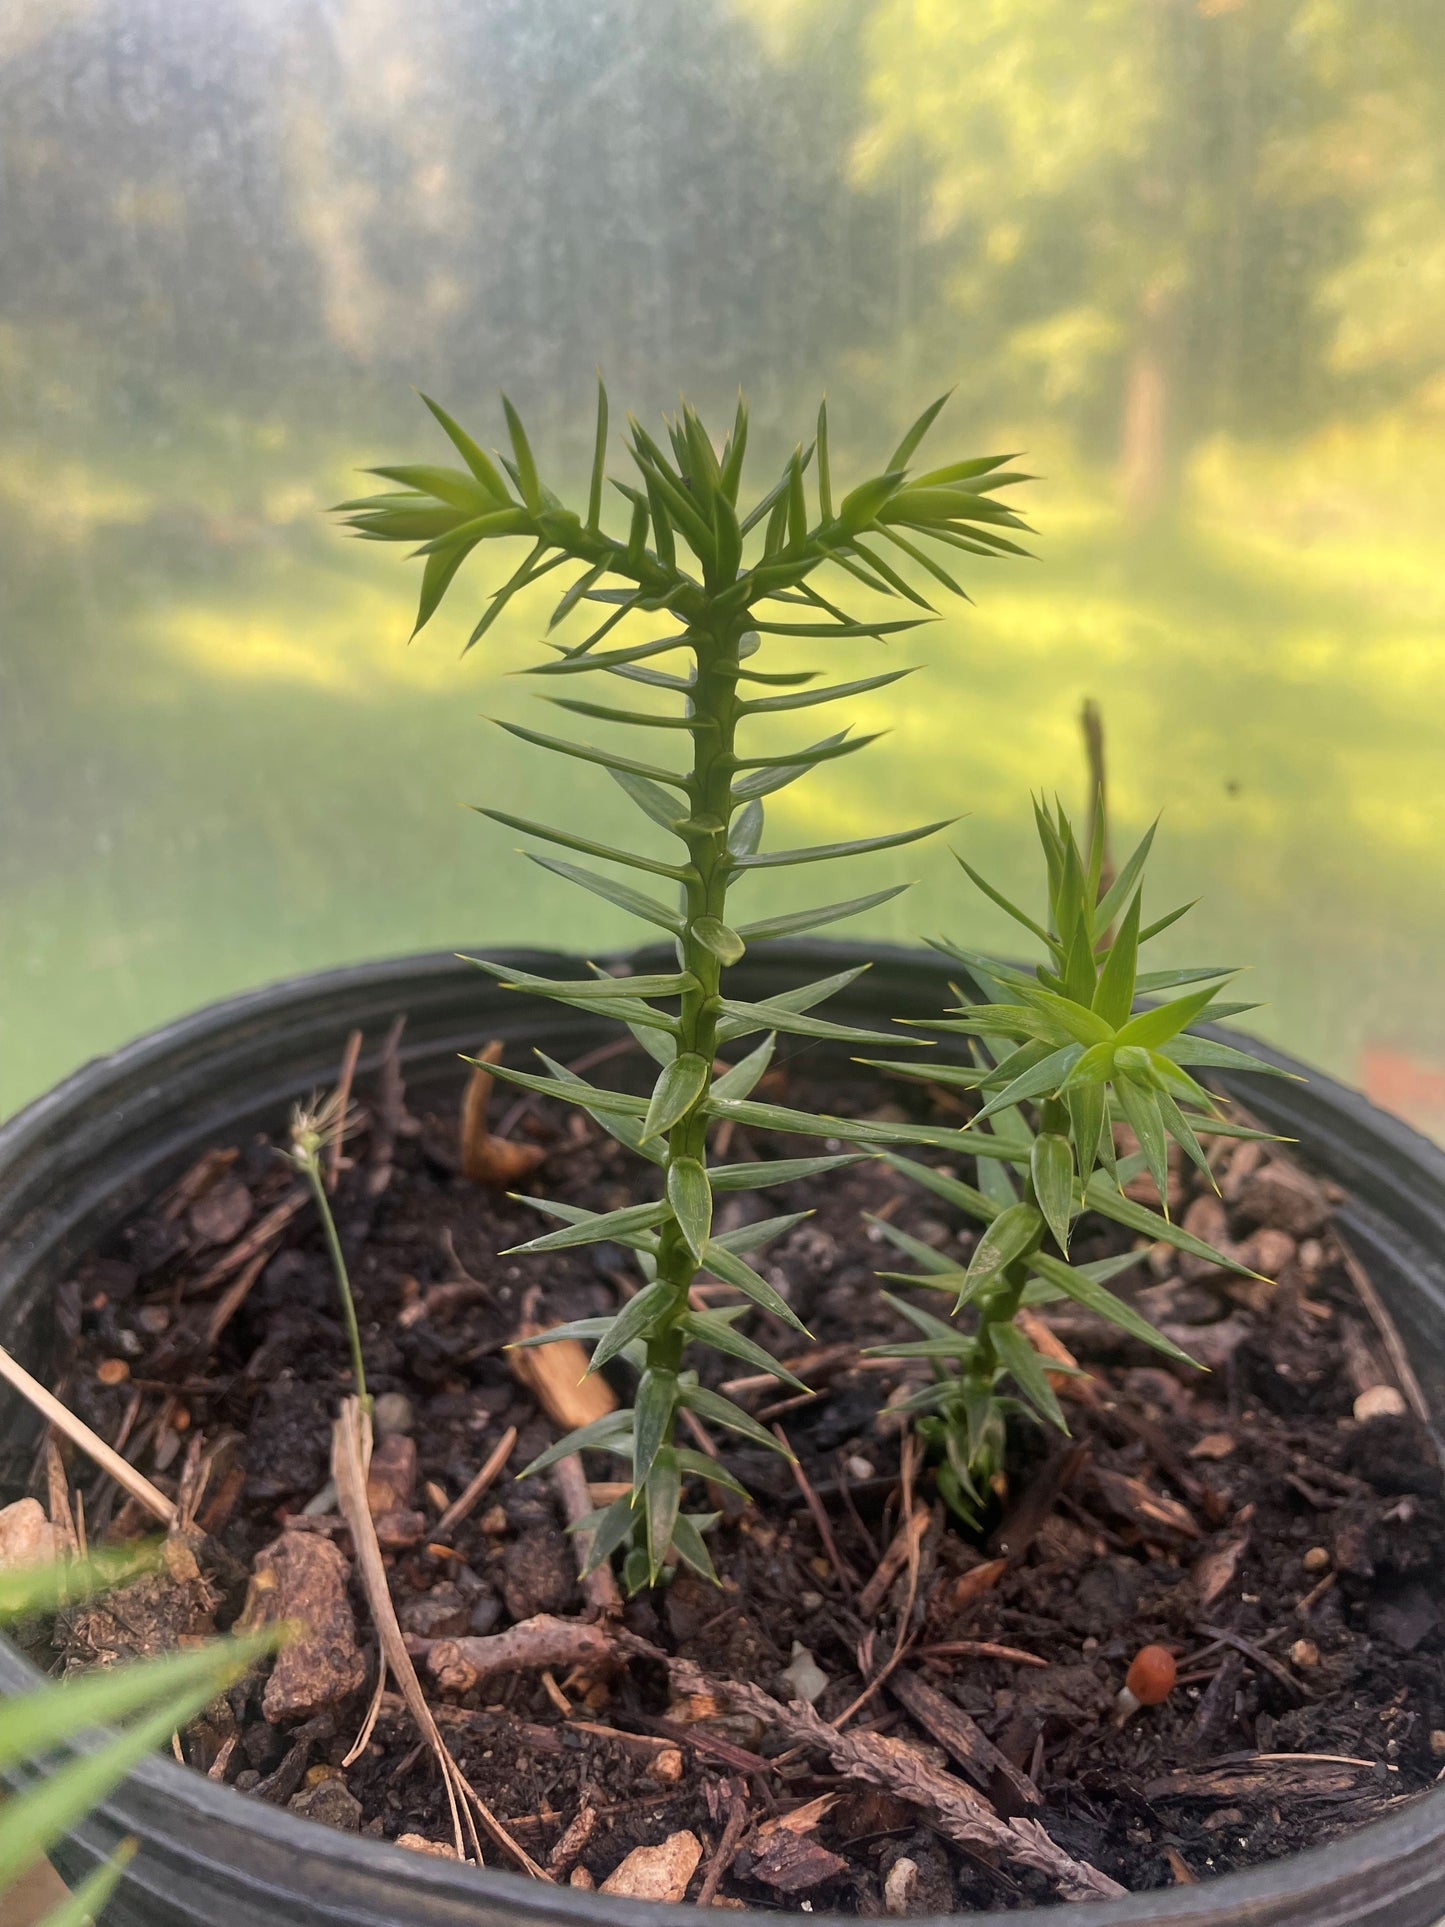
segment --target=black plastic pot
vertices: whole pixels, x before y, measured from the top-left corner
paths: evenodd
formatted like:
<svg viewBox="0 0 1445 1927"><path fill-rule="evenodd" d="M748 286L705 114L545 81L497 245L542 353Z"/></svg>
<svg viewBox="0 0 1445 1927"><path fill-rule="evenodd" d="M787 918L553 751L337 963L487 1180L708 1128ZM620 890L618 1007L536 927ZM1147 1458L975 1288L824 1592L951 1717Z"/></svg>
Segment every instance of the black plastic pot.
<svg viewBox="0 0 1445 1927"><path fill-rule="evenodd" d="M51 1296L78 1257L205 1146L283 1122L289 1102L332 1080L347 1030L360 1024L374 1049L396 1012L407 1014L402 1060L412 1094L458 1080L457 1055L489 1035L543 1044L565 1059L604 1034L585 1016L521 1000L451 956L421 956L305 977L210 1007L85 1068L0 1129L0 1339L42 1375L52 1362ZM541 1887L502 1871L478 1871L313 1825L156 1758L134 1773L56 1854L62 1872L73 1882L128 1833L142 1848L106 1918L109 1927L519 1927L523 1923L636 1923L696 1927L695 1908L640 1908L570 1888ZM1338 1083L1314 1076L1306 1086L1251 1078L1247 1101L1352 1194L1342 1220L1397 1323L1436 1412L1445 1408L1445 1154ZM1085 1916L1100 1927L1196 1922L1199 1927L1429 1927L1445 1913L1445 1788L1341 1842L1217 1881L1088 1906ZM945 967L925 953L889 951L829 1011L851 1020L937 1013L947 1000ZM730 979L750 999L865 958L849 944L796 944L749 956ZM14 1496L36 1437L29 1412L8 1395L0 1411L0 1477ZM36 1676L14 1647L0 1645L0 1692L14 1692ZM563 976L581 974L554 957L513 952L513 961ZM641 968L670 967L645 953Z"/></svg>

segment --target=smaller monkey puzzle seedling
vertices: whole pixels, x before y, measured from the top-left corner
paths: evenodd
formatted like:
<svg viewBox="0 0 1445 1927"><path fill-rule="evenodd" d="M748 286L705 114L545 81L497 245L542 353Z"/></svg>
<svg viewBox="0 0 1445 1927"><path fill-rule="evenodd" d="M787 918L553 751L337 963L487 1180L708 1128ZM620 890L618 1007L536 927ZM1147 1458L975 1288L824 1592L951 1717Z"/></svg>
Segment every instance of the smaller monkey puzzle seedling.
<svg viewBox="0 0 1445 1927"><path fill-rule="evenodd" d="M357 1396L363 1411L370 1411L372 1402L367 1391L360 1334L349 1272L327 1190L323 1166L324 1155L340 1141L347 1128L344 1099L338 1092L323 1101L315 1099L307 1106L298 1105L292 1115L288 1160L305 1180L311 1192L323 1230L345 1324Z"/></svg>
<svg viewBox="0 0 1445 1927"><path fill-rule="evenodd" d="M922 1273L883 1275L951 1295L953 1314L972 1313L969 1331L895 1296L892 1301L922 1335L918 1340L879 1348L881 1356L927 1358L934 1380L911 1399L921 1437L940 1454L939 1485L958 1515L976 1526L1003 1474L1007 1417L1028 1412L1068 1432L1053 1382L1061 1365L1043 1358L1014 1319L1026 1307L1068 1297L1175 1360L1190 1362L1182 1350L1106 1287L1106 1279L1138 1262L1140 1250L1080 1266L1067 1262L1073 1224L1085 1209L1237 1273L1248 1269L1168 1220L1168 1146L1174 1142L1213 1184L1202 1138L1268 1136L1224 1116L1220 1101L1191 1074L1199 1068L1284 1074L1235 1046L1195 1030L1254 1007L1219 1000L1232 968L1214 966L1139 972L1139 947L1175 923L1189 905L1143 924L1143 873L1155 833L1151 827L1107 890L1102 885L1102 822L1085 855L1064 812L1035 808L1047 873L1048 927L1023 912L959 858L977 887L1048 949L1048 959L1030 974L946 942L936 946L965 966L976 993L958 1014L929 1026L971 1039L975 1066L868 1059L877 1067L977 1093L984 1103L956 1142L978 1158L978 1187L892 1152L894 1166L984 1225L966 1268L880 1219L881 1235L926 1267ZM1125 1195L1123 1188L1146 1171L1164 1204L1164 1216ZM1137 997L1176 990L1185 993L1135 1013ZM1139 1149L1119 1157L1114 1134L1121 1127L1134 1134Z"/></svg>

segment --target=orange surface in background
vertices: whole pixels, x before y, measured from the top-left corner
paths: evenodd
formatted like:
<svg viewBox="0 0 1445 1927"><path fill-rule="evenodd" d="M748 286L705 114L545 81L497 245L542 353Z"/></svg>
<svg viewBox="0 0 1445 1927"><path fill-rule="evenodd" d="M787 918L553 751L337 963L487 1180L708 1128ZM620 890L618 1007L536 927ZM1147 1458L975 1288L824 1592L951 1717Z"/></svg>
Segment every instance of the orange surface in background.
<svg viewBox="0 0 1445 1927"><path fill-rule="evenodd" d="M66 1898L66 1889L48 1863L42 1863L15 1886L0 1895L0 1927L31 1927L42 1920L45 1914Z"/></svg>
<svg viewBox="0 0 1445 1927"><path fill-rule="evenodd" d="M1400 1117L1426 1134L1438 1137L1445 1135L1445 1064L1418 1059L1390 1046L1368 1045L1360 1054L1358 1073L1359 1087L1372 1102Z"/></svg>

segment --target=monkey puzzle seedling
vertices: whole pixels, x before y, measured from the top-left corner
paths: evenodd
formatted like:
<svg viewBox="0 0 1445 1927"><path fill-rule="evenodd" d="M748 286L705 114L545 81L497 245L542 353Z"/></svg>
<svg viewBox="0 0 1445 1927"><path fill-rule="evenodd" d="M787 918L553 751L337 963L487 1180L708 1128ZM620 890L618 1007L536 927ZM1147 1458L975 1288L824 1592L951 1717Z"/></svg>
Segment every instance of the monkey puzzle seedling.
<svg viewBox="0 0 1445 1927"><path fill-rule="evenodd" d="M530 546L471 631L474 645L516 595L559 567L575 567L548 626L604 618L531 671L564 692L584 673L637 685L664 705L626 708L560 693L550 700L573 715L651 732L687 750L680 766L503 723L527 743L601 767L680 848L663 859L489 807L484 813L515 831L671 886L670 900L558 856L529 852L542 867L665 930L676 940L677 969L648 975L554 981L483 963L508 986L624 1022L660 1066L650 1096L605 1089L544 1058L546 1075L493 1067L495 1075L589 1111L605 1129L659 1168L657 1200L602 1214L542 1202L563 1226L519 1249L539 1253L608 1239L634 1250L646 1284L616 1315L559 1326L536 1342L571 1336L593 1342L592 1370L623 1357L639 1373L634 1406L570 1434L531 1469L590 1446L630 1462L630 1492L588 1521L594 1564L625 1547L628 1584L654 1580L673 1555L711 1576L703 1533L710 1519L680 1509L684 1481L695 1474L727 1484L718 1467L673 1439L680 1410L778 1450L773 1436L731 1401L699 1384L688 1354L703 1344L802 1388L736 1321L752 1305L801 1330L791 1306L746 1258L797 1220L789 1215L714 1236L713 1196L835 1170L848 1155L759 1164L709 1165L708 1129L725 1118L868 1142L917 1140L906 1128L861 1128L748 1100L772 1057L775 1034L878 1044L886 1039L810 1014L859 973L852 970L760 1003L727 998L721 975L750 942L798 934L881 905L895 889L737 925L732 893L752 872L904 846L943 827L941 822L808 848L763 850L764 798L873 739L843 731L780 753L752 753L741 733L751 719L810 709L894 684L903 668L814 688L817 670L761 667L763 642L795 638L835 656L837 644L909 630L920 616L886 620L846 613L813 580L827 569L932 615L930 604L884 553L887 547L953 592L963 592L921 539L979 558L1024 552L1001 530L1025 527L994 495L1020 478L1001 456L962 460L913 476L909 464L943 402L925 409L880 473L834 502L825 408L811 444L795 448L777 480L748 511L739 506L749 422L743 402L720 452L690 406L667 424L668 450L628 419L635 480L614 482L629 511L625 534L603 529L609 405L599 385L594 457L584 514L572 511L544 484L517 411L503 398L512 454L493 460L436 404L427 402L466 467L408 466L375 470L397 490L344 505L363 538L418 542L425 561L417 628L430 618L468 555L481 543L519 537ZM700 1271L738 1290L738 1310L695 1309L689 1289ZM667 633L603 646L623 621L665 617ZM716 1069L720 1049L758 1035L762 1040L726 1072Z"/></svg>
<svg viewBox="0 0 1445 1927"><path fill-rule="evenodd" d="M288 1160L306 1180L322 1226L345 1323L357 1396L364 1410L370 1411L372 1402L367 1391L359 1329L348 1268L327 1191L323 1167L323 1155L339 1141L347 1129L343 1100L337 1092L293 1109Z"/></svg>
<svg viewBox="0 0 1445 1927"><path fill-rule="evenodd" d="M1190 905L1143 924L1143 872L1155 832L1151 827L1109 888L1101 891L1102 825L1084 856L1065 813L1035 808L1047 873L1048 927L1018 908L960 858L963 869L986 895L1047 948L1048 958L1031 974L946 942L936 945L965 966L981 1000L931 1027L968 1036L977 1065L867 1060L882 1068L976 1092L985 1100L958 1142L978 1155L978 1187L891 1152L890 1163L985 1226L965 1268L882 1220L880 1234L925 1266L923 1274L883 1274L945 1292L974 1319L968 1332L897 1297L894 1304L922 1334L920 1340L879 1348L884 1356L927 1358L935 1379L912 1400L921 1436L943 1455L939 1484L956 1511L975 1526L1003 1469L1006 1417L1024 1410L1068 1431L1053 1383L1060 1365L1042 1357L1014 1319L1022 1308L1067 1296L1167 1355L1188 1362L1180 1349L1107 1288L1106 1279L1138 1262L1139 1252L1079 1266L1067 1262L1073 1222L1085 1209L1237 1273L1248 1270L1168 1219L1168 1149L1171 1139L1214 1183L1201 1138L1268 1136L1225 1118L1220 1101L1190 1073L1199 1068L1285 1074L1229 1043L1196 1034L1195 1028L1253 1007L1219 1000L1232 969L1212 966L1139 972L1139 947L1174 923ZM1124 1195L1123 1187L1145 1170L1154 1179L1165 1215ZM1124 1158L1115 1155L1115 1126L1131 1129L1140 1149ZM1170 991L1185 993L1134 1014L1136 997Z"/></svg>

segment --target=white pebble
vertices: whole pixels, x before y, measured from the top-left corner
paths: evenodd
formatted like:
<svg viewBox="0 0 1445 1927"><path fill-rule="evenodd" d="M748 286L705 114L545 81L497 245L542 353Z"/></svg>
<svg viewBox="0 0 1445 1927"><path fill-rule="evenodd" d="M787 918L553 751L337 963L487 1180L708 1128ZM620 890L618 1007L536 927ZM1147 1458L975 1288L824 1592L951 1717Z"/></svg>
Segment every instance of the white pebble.
<svg viewBox="0 0 1445 1927"><path fill-rule="evenodd" d="M891 1916L902 1916L908 1914L917 1890L919 1875L918 1863L907 1857L901 1857L894 1861L885 1879L884 1888L884 1904L886 1913Z"/></svg>
<svg viewBox="0 0 1445 1927"><path fill-rule="evenodd" d="M380 1395L375 1399L372 1416L374 1433L379 1440L390 1436L408 1434L412 1431L415 1421L412 1403L404 1393L388 1392Z"/></svg>
<svg viewBox="0 0 1445 1927"><path fill-rule="evenodd" d="M1381 1417L1398 1417L1406 1414L1407 1406L1403 1395L1393 1386L1381 1384L1369 1388L1357 1397L1353 1405L1353 1417L1362 1423Z"/></svg>
<svg viewBox="0 0 1445 1927"><path fill-rule="evenodd" d="M793 1641L791 1664L783 1672L781 1677L790 1690L790 1696L811 1706L820 1696L830 1682L828 1676L818 1665L812 1653L799 1642Z"/></svg>

